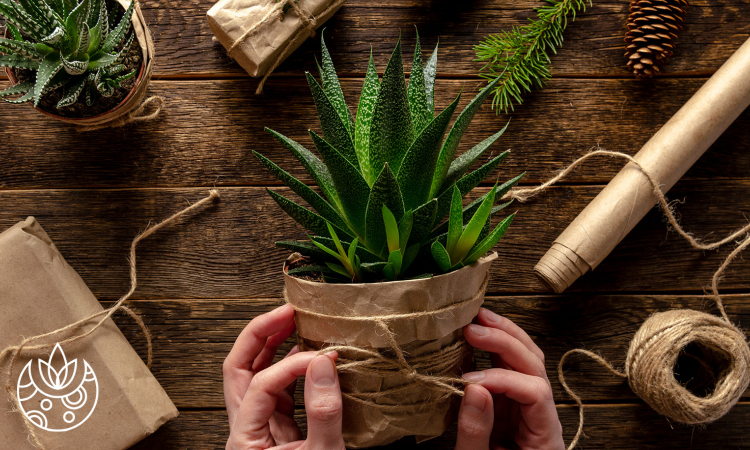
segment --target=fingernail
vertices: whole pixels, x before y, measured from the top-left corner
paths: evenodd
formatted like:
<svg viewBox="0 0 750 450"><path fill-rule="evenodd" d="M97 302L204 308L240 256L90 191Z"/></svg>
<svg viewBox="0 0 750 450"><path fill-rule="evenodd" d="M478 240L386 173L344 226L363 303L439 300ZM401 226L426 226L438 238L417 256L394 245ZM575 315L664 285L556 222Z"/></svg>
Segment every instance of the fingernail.
<svg viewBox="0 0 750 450"><path fill-rule="evenodd" d="M483 414L486 408L487 402L486 396L477 389L472 388L472 386L467 386L464 397L464 406L466 410L471 413L476 414Z"/></svg>
<svg viewBox="0 0 750 450"><path fill-rule="evenodd" d="M479 336L485 336L489 334L490 333L489 329L483 326L474 324L470 324L468 327L471 332Z"/></svg>
<svg viewBox="0 0 750 450"><path fill-rule="evenodd" d="M327 356L318 356L311 362L311 377L314 384L319 387L331 387L335 382L335 368L331 359Z"/></svg>
<svg viewBox="0 0 750 450"><path fill-rule="evenodd" d="M478 372L468 372L470 373L463 374L462 378L466 379L466 380L474 382L478 382L484 379L485 375L484 372L480 371Z"/></svg>
<svg viewBox="0 0 750 450"><path fill-rule="evenodd" d="M501 322L502 318L501 316L488 309L483 309L484 313L484 319L489 322L496 324L498 324Z"/></svg>

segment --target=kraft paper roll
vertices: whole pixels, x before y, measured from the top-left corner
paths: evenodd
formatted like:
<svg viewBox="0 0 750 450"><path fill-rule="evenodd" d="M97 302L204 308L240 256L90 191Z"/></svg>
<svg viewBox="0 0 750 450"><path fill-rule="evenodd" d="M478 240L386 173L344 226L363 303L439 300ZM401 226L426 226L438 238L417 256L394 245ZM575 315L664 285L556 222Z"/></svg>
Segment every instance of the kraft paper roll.
<svg viewBox="0 0 750 450"><path fill-rule="evenodd" d="M647 142L634 158L653 178L659 181L663 193L667 192L726 129L750 104L750 40L749 38L666 124ZM554 242L552 246L533 269L557 293L563 292L580 276L596 267L633 228L657 202L657 197L646 175L632 163L628 163Z"/></svg>

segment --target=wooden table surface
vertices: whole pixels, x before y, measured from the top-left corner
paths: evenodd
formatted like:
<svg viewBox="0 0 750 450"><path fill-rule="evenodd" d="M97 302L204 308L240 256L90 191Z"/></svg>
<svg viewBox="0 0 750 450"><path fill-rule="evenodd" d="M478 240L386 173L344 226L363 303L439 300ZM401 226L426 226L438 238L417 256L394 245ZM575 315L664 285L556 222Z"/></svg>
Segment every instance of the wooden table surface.
<svg viewBox="0 0 750 450"><path fill-rule="evenodd" d="M144 14L154 34L157 58L150 92L166 98L165 112L153 123L80 135L70 126L49 120L26 106L0 105L0 230L33 214L101 301L108 305L127 290L127 248L138 231L201 198L214 186L221 190L222 202L150 238L139 251L139 287L132 303L154 333L154 373L182 413L135 449L223 449L228 431L222 393L221 363L241 329L255 316L279 305L282 286L280 267L287 252L272 245L277 240L304 237L304 231L280 211L265 192L265 187L287 192L252 156L251 150L259 150L307 182L311 181L283 148L262 130L267 125L309 146L308 128L320 129L303 71L314 71L319 44L310 39L269 79L263 97L253 95L258 81L249 78L213 39L204 16L212 0L143 1ZM543 349L567 442L577 427L577 410L556 380L556 365L564 351L581 346L598 352L618 366L623 364L629 341L642 322L653 312L682 307L716 312L703 291L730 248L705 253L694 251L677 235L669 232L655 208L594 272L581 277L564 296L556 296L533 275L532 268L552 242L622 165L605 158L588 163L542 197L518 206L519 215L497 249L501 257L493 265L486 305L520 324ZM461 148L468 149L513 118L496 150L512 149L512 154L497 172L502 180L526 170L525 185L535 185L595 145L634 154L750 34L750 1L696 0L688 9L686 25L664 75L654 80L635 80L625 69L623 42L627 0L597 2L568 28L564 46L553 59L553 78L545 90L533 93L509 117L482 107ZM326 25L327 41L349 103L355 107L371 47L381 73L400 31L407 54L413 50L416 23L425 49L440 41L436 103L441 110L462 88L464 105L482 85L472 48L484 35L525 23L537 1L462 0L350 0ZM589 360L573 358L566 374L587 405L585 435L580 448L634 449L655 448L742 448L750 445L750 398L747 393L726 417L704 428L682 426L657 415L623 383ZM686 201L678 206L684 226L698 236L719 237L745 223L750 212L750 110L741 117L671 191L669 197ZM750 257L733 263L721 285L730 318L744 326L750 319ZM145 348L136 326L123 316L116 320L141 355ZM450 449L456 432L451 432L418 448Z"/></svg>

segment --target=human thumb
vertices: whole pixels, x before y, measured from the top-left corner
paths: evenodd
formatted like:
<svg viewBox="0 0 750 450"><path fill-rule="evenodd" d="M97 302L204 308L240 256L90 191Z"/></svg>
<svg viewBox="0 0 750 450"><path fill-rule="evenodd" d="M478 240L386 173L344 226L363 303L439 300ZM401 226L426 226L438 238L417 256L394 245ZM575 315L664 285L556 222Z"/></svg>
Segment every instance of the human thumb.
<svg viewBox="0 0 750 450"><path fill-rule="evenodd" d="M314 358L308 367L305 382L304 396L308 427L308 433L305 450L341 450L345 449L342 433L342 397L337 372L333 361L330 356L322 355Z"/></svg>

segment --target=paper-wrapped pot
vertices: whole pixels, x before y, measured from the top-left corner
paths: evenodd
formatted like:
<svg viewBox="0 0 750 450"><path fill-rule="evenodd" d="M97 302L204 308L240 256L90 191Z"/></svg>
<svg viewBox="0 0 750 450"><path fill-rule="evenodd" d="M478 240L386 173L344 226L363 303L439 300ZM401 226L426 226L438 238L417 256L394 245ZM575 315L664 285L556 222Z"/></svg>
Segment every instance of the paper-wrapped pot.
<svg viewBox="0 0 750 450"><path fill-rule="evenodd" d="M497 255L493 253L460 270L426 279L360 284L332 284L309 281L291 276L284 271L287 301L295 307L297 331L301 350L313 350L331 346L349 346L376 352L395 360L392 342L381 324L385 323L412 367L420 373L433 376L460 377L463 372L472 370L473 350L463 339L463 328L473 320L483 303L490 265ZM416 436L418 442L440 436L455 419L461 397L436 391L433 387L410 378L404 372L371 370L366 373L344 371L339 373L344 399L344 440L348 448L363 448L387 444L407 436ZM339 351L339 362L362 360L362 356L355 351Z"/></svg>

